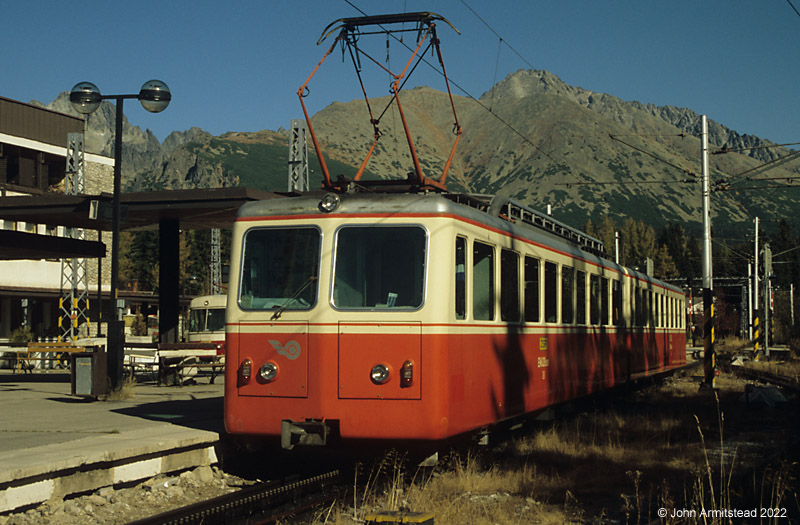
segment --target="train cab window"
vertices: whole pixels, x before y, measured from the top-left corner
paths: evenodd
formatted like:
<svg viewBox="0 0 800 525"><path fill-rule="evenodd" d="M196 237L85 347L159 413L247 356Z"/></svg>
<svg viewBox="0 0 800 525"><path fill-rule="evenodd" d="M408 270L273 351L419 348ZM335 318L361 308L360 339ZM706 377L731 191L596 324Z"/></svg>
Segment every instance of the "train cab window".
<svg viewBox="0 0 800 525"><path fill-rule="evenodd" d="M606 278L601 278L601 313L600 311L601 323L599 324L605 325L609 324L609 280Z"/></svg>
<svg viewBox="0 0 800 525"><path fill-rule="evenodd" d="M576 281L575 285L576 291L576 308L575 313L576 323L580 325L586 324L586 273L579 270L576 273Z"/></svg>
<svg viewBox="0 0 800 525"><path fill-rule="evenodd" d="M520 322L519 281L519 255L513 251L505 250L501 250L501 288L500 292L501 312L501 320L511 322Z"/></svg>
<svg viewBox="0 0 800 525"><path fill-rule="evenodd" d="M455 248L455 309L456 319L466 319L466 258L467 242L465 238L457 236Z"/></svg>
<svg viewBox="0 0 800 525"><path fill-rule="evenodd" d="M544 271L544 284L545 322L554 323L558 321L557 316L557 264L550 262L545 262Z"/></svg>
<svg viewBox="0 0 800 525"><path fill-rule="evenodd" d="M590 323L593 325L599 325L601 317L600 314L600 277L597 275L590 275Z"/></svg>
<svg viewBox="0 0 800 525"><path fill-rule="evenodd" d="M494 320L494 247L478 242L474 242L473 247L473 315L475 320Z"/></svg>
<svg viewBox="0 0 800 525"><path fill-rule="evenodd" d="M333 303L336 308L376 309L417 308L422 306L423 298L426 252L426 231L419 226L345 226L338 231L336 242L335 265L333 281Z"/></svg>
<svg viewBox="0 0 800 525"><path fill-rule="evenodd" d="M540 322L540 276L539 272L540 264L539 260L531 257L526 256L524 259L524 278L525 282L524 293L524 314L526 322Z"/></svg>
<svg viewBox="0 0 800 525"><path fill-rule="evenodd" d="M612 285L612 325L619 326L625 323L622 314L622 288L621 281L615 279L611 281Z"/></svg>
<svg viewBox="0 0 800 525"><path fill-rule="evenodd" d="M243 245L242 273L239 291L239 303L242 308L248 310L266 310L270 309L291 310L307 310L313 307L317 300L318 278L320 254L320 232L315 228L303 227L301 228L257 228L246 232Z"/></svg>
<svg viewBox="0 0 800 525"><path fill-rule="evenodd" d="M572 324L574 316L574 299L575 295L574 290L574 268L562 265L561 274L562 323L567 324Z"/></svg>

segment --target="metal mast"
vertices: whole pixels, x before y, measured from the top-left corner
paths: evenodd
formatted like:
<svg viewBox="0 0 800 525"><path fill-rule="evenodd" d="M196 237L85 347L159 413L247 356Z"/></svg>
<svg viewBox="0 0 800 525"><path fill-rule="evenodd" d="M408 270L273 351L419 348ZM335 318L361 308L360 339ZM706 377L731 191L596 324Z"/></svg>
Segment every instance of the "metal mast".
<svg viewBox="0 0 800 525"><path fill-rule="evenodd" d="M211 230L211 259L210 263L211 277L210 294L221 294L222 290L221 286L222 278L220 242L220 229L215 228Z"/></svg>
<svg viewBox="0 0 800 525"><path fill-rule="evenodd" d="M60 332L59 341L75 341L79 335L79 328L84 322L88 328L89 320L89 295L87 267L87 259L82 258L61 259L61 291L59 321ZM64 190L67 195L85 194L84 134L80 133L68 133ZM78 228L65 228L64 237L85 240L85 230Z"/></svg>
<svg viewBox="0 0 800 525"><path fill-rule="evenodd" d="M301 192L309 190L309 170L308 165L307 128L306 121L302 119L293 119L291 122L291 130L289 160L288 192Z"/></svg>
<svg viewBox="0 0 800 525"><path fill-rule="evenodd" d="M711 226L710 205L710 188L708 158L708 128L706 115L702 115L702 206L703 222L702 272L703 288L704 320L704 385L713 388L715 383L714 319L712 269Z"/></svg>

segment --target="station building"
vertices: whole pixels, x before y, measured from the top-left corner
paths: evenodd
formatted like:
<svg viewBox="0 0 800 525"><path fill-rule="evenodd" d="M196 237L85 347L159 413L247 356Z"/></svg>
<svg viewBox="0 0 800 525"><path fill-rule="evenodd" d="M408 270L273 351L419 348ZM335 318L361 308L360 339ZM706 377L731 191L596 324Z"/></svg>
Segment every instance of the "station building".
<svg viewBox="0 0 800 525"><path fill-rule="evenodd" d="M56 249L48 256L41 250L19 253L20 244L32 239L40 246L59 246L56 239L65 237L65 227L52 224L43 217L41 222L19 221L0 218L0 342L7 341L15 330L24 325L28 326L35 337L40 340L58 337L60 330L58 323L63 276L62 261ZM18 101L0 97L0 197L64 195L68 152L68 134L73 133L84 133L84 119ZM93 154L83 153L86 196L113 193L113 158ZM109 293L110 257L85 259L85 279L92 294L97 294L99 267L101 287ZM110 233L89 230L84 232L84 239L103 242L110 249ZM20 259L25 256L46 258ZM83 329L89 331L88 323Z"/></svg>

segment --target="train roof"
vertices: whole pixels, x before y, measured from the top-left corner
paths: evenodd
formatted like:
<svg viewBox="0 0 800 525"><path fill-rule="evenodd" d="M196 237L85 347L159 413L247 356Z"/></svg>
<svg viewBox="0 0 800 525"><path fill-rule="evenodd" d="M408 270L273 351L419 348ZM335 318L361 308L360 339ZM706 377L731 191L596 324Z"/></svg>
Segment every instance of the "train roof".
<svg viewBox="0 0 800 525"><path fill-rule="evenodd" d="M457 216L538 243L543 244L570 255L635 277L644 281L652 282L658 280L632 269L621 266L609 259L601 241L547 215L509 199L497 197L452 193L425 192L419 193L368 193L364 192L346 193L309 192L297 196L244 203L237 215L237 220L264 217L331 215L389 215L396 214ZM332 211L326 212L322 206L326 198L336 203ZM662 284L677 291L672 285Z"/></svg>

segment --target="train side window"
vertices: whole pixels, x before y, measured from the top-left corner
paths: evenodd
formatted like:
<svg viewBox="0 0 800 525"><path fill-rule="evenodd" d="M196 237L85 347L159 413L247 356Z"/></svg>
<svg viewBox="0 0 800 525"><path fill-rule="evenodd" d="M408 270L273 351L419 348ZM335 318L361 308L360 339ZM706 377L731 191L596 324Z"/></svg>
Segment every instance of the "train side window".
<svg viewBox="0 0 800 525"><path fill-rule="evenodd" d="M525 282L524 295L524 313L526 322L539 322L540 318L540 273L539 275L540 260L526 256L524 260L524 278Z"/></svg>
<svg viewBox="0 0 800 525"><path fill-rule="evenodd" d="M478 242L474 242L473 247L473 315L475 320L494 320L494 247Z"/></svg>
<svg viewBox="0 0 800 525"><path fill-rule="evenodd" d="M466 258L467 242L465 238L461 237L456 237L455 252L455 310L456 318L461 320L466 319Z"/></svg>
<svg viewBox="0 0 800 525"><path fill-rule="evenodd" d="M600 325L600 276L591 274L590 277L590 323L593 325Z"/></svg>
<svg viewBox="0 0 800 525"><path fill-rule="evenodd" d="M601 324L605 325L609 324L609 280L606 278L601 278Z"/></svg>
<svg viewBox="0 0 800 525"><path fill-rule="evenodd" d="M575 295L574 290L574 268L562 265L561 274L562 323L567 324L572 324L574 315L574 299Z"/></svg>
<svg viewBox="0 0 800 525"><path fill-rule="evenodd" d="M643 325L642 321L643 317L642 291L637 285L635 288L635 326L639 327Z"/></svg>
<svg viewBox="0 0 800 525"><path fill-rule="evenodd" d="M647 326L654 326L655 314L654 309L653 292L649 289L647 293L648 295L648 302L647 300L648 309Z"/></svg>
<svg viewBox="0 0 800 525"><path fill-rule="evenodd" d="M557 264L550 262L545 262L544 271L544 289L545 311L545 321L548 322L553 323L557 322Z"/></svg>
<svg viewBox="0 0 800 525"><path fill-rule="evenodd" d="M513 251L505 250L501 250L501 288L500 292L501 312L501 320L512 322L520 322L519 281L519 255Z"/></svg>
<svg viewBox="0 0 800 525"><path fill-rule="evenodd" d="M576 323L580 325L586 324L586 273L579 270L576 273L576 281L575 285L576 291L576 308L575 312L576 316Z"/></svg>
<svg viewBox="0 0 800 525"><path fill-rule="evenodd" d="M624 319L622 315L622 290L621 281L614 279L612 281L612 324L616 326L624 324Z"/></svg>

